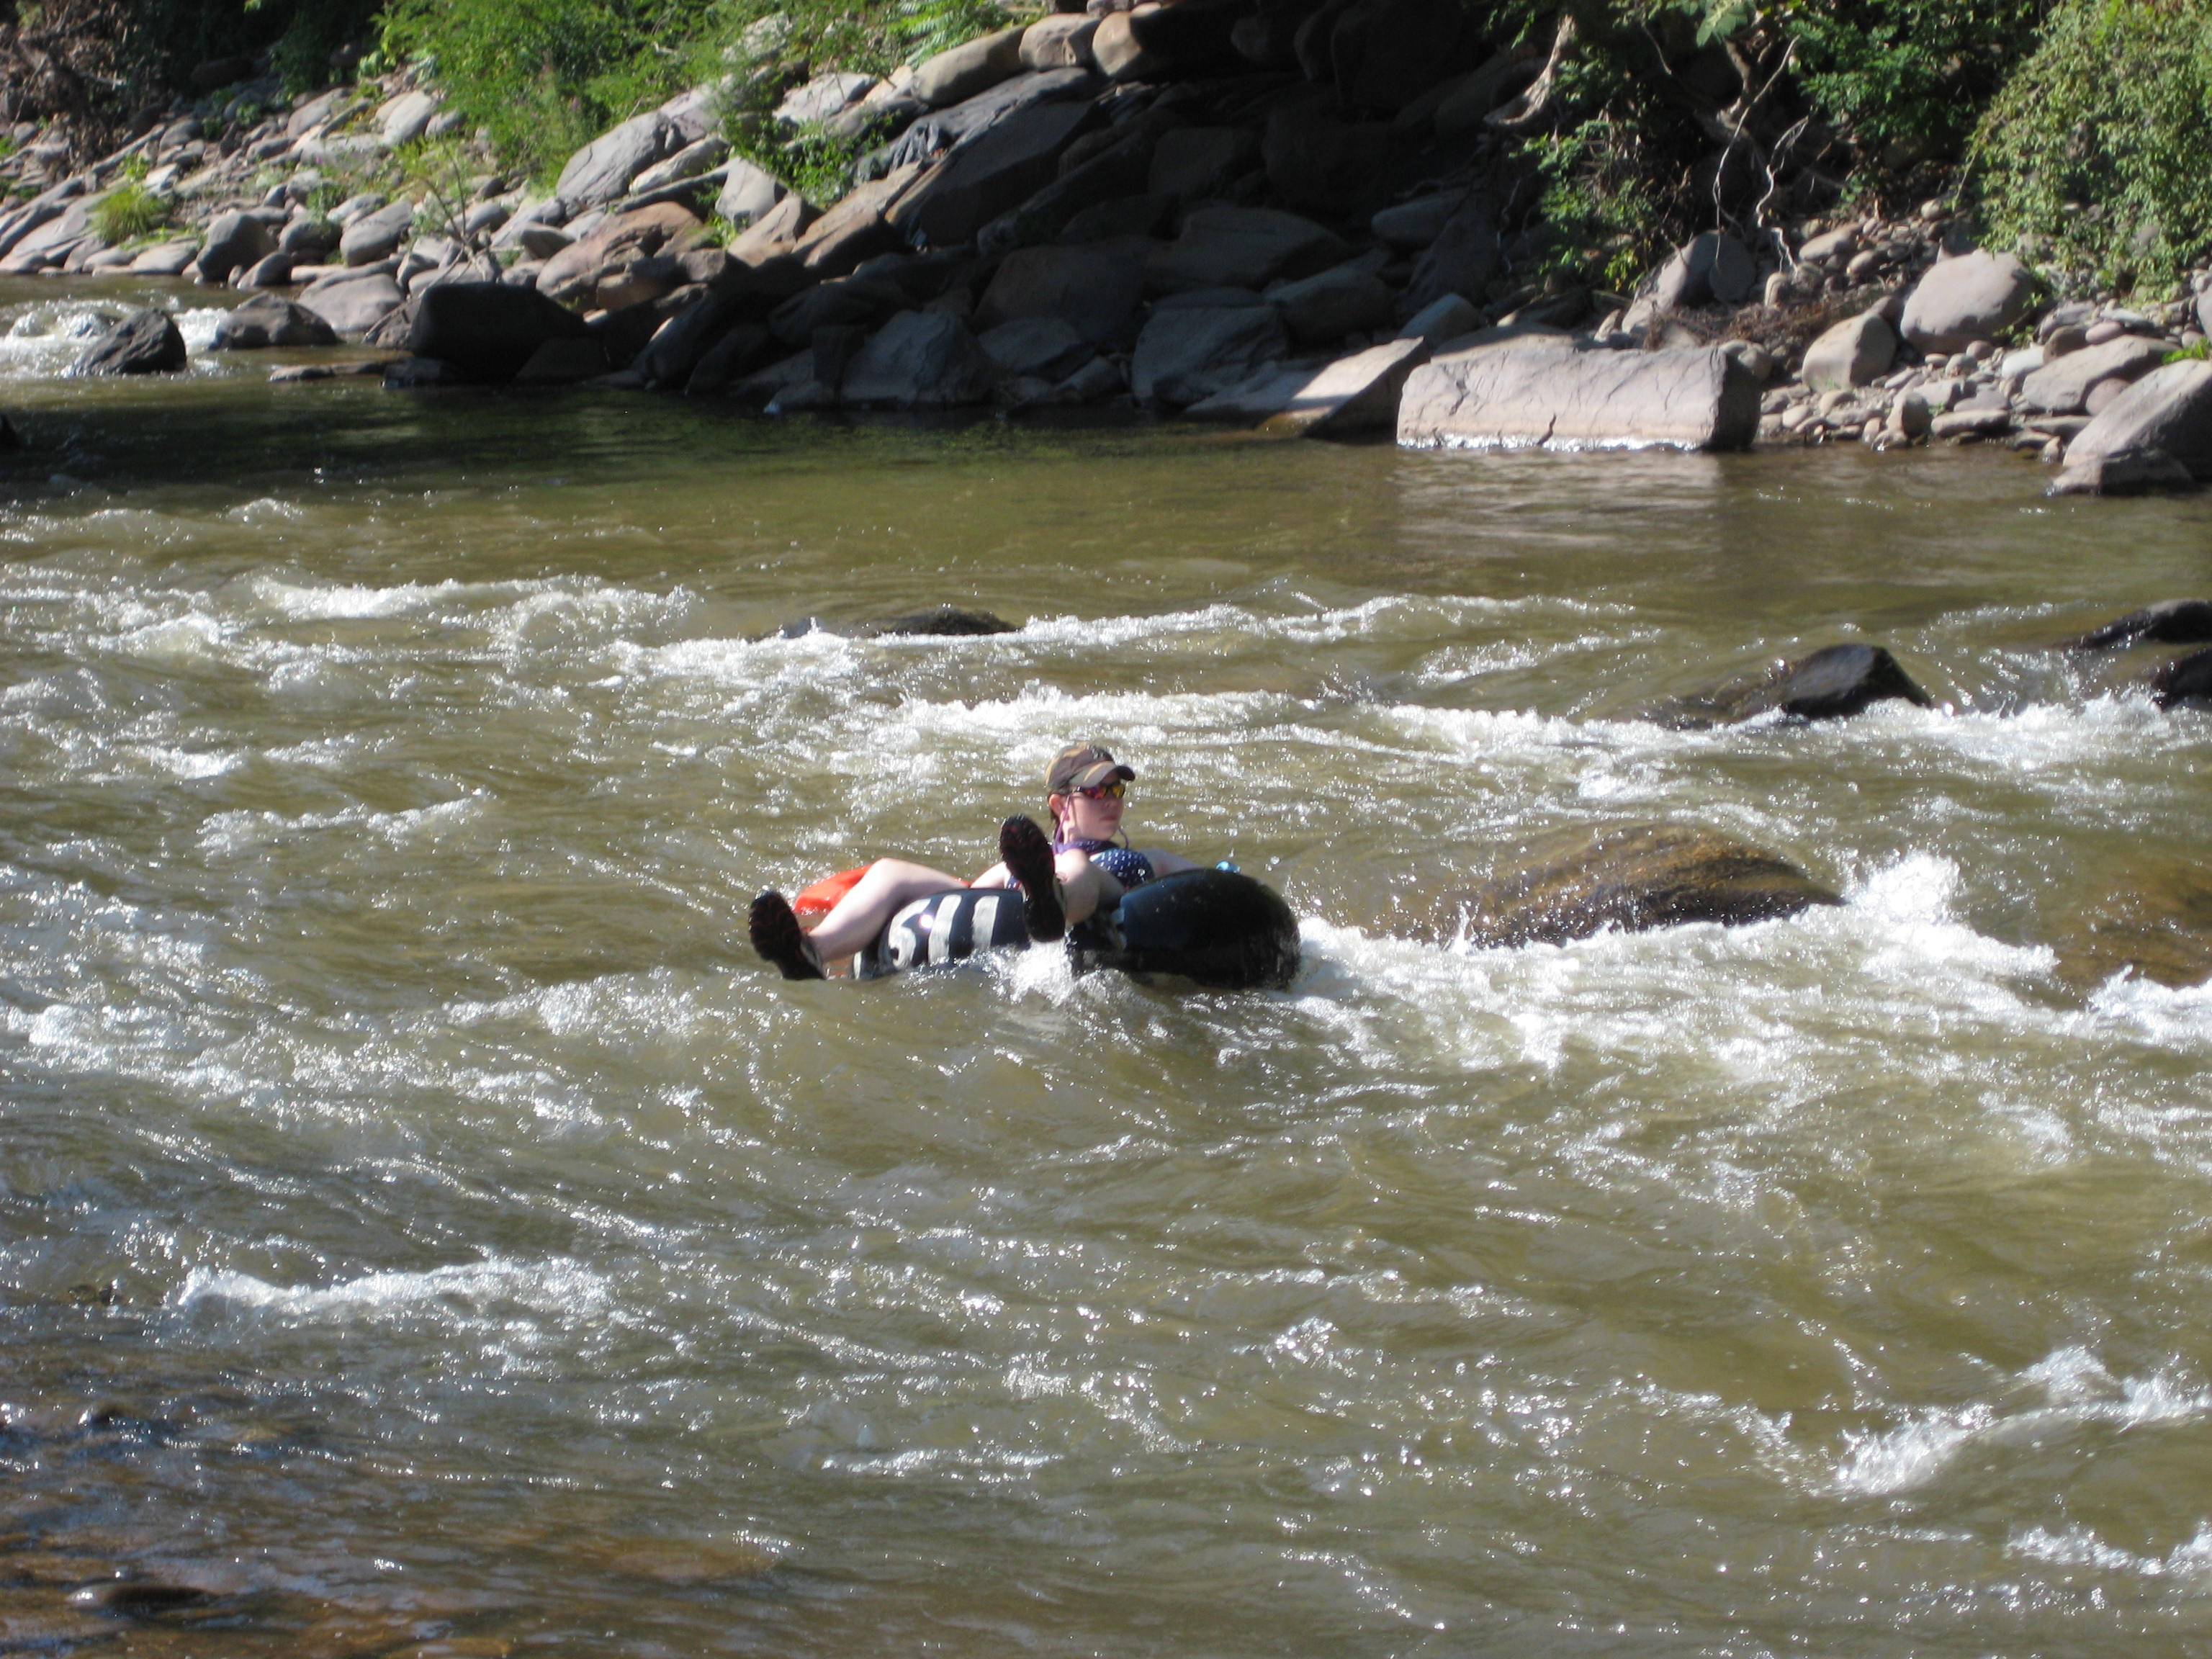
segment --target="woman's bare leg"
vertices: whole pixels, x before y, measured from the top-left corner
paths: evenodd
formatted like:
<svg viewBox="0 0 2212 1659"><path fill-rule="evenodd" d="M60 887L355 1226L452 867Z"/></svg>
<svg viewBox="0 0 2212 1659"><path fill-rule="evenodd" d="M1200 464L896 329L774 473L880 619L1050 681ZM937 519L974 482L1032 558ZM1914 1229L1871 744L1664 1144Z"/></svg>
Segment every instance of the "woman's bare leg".
<svg viewBox="0 0 2212 1659"><path fill-rule="evenodd" d="M810 934L811 940L823 962L853 955L872 940L899 907L916 898L965 886L962 879L915 862L881 859L842 896Z"/></svg>

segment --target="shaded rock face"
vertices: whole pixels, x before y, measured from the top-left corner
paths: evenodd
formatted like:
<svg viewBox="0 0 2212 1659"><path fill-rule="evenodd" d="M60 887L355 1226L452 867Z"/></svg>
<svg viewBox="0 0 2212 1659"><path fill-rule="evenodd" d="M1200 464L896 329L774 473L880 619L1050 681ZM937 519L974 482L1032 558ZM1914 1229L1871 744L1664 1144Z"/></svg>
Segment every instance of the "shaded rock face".
<svg viewBox="0 0 2212 1659"><path fill-rule="evenodd" d="M2152 676L2148 683L2159 706L2168 708L2184 704L2212 705L2212 649L2193 653L2166 665Z"/></svg>
<svg viewBox="0 0 2212 1659"><path fill-rule="evenodd" d="M2147 643L2189 644L2212 642L2212 600L2172 599L2118 617L2068 642L2069 648L2086 650L2124 649Z"/></svg>
<svg viewBox="0 0 2212 1659"><path fill-rule="evenodd" d="M186 345L173 318L167 312L149 308L136 312L110 329L77 360L71 372L81 376L130 375L179 371L186 365Z"/></svg>
<svg viewBox="0 0 2212 1659"><path fill-rule="evenodd" d="M1291 280L1319 272L1341 262L1352 250L1326 228L1300 216L1270 209L1231 207L1200 210L1188 215L1179 239L1151 257L1146 270L1146 284L1154 293L1170 294L1229 287L1259 289L1276 280Z"/></svg>
<svg viewBox="0 0 2212 1659"><path fill-rule="evenodd" d="M1096 345L1125 338L1141 300L1147 252L1157 245L1143 239L1117 239L1071 246L1039 246L1017 250L1004 259L977 307L977 325L988 329L1019 319L1056 316Z"/></svg>
<svg viewBox="0 0 2212 1659"><path fill-rule="evenodd" d="M1177 407L1194 404L1227 390L1287 354L1289 341L1279 312L1265 305L1165 309L1156 312L1139 336L1132 365L1132 386L1139 401Z"/></svg>
<svg viewBox="0 0 2212 1659"><path fill-rule="evenodd" d="M1653 714L1660 722L1683 729L1735 723L1772 713L1805 720L1844 718L1859 713L1877 702L1896 699L1929 708L1933 700L1912 680L1884 647L1859 644L1825 647L1796 661L1780 663L1764 678L1731 683L1669 704Z"/></svg>
<svg viewBox="0 0 2212 1659"><path fill-rule="evenodd" d="M2194 986L2212 979L2212 867L2166 858L2142 856L2116 875L2117 885L2082 902L2060 921L2053 942L2062 977L2078 989L2089 990L2124 972L2172 987Z"/></svg>
<svg viewBox="0 0 2212 1659"><path fill-rule="evenodd" d="M982 225L1054 180L1058 155L1073 139L1101 118L1097 106L1091 103L1057 101L1036 104L1006 118L958 148L895 206L890 221L907 239L943 247L971 240Z"/></svg>
<svg viewBox="0 0 2212 1659"><path fill-rule="evenodd" d="M275 295L264 294L233 309L218 323L212 343L215 349L241 349L280 347L332 345L337 343L337 333L324 319L303 307Z"/></svg>
<svg viewBox="0 0 2212 1659"><path fill-rule="evenodd" d="M1841 898L1784 858L1708 830L1679 825L1645 823L1568 830L1541 838L1510 860L1510 872L1437 902L1415 931L1437 942L1460 940L1480 948L1564 943L1610 929L1632 933L1697 921L1735 926L1785 918L1813 907L1838 905Z"/></svg>
<svg viewBox="0 0 2212 1659"><path fill-rule="evenodd" d="M407 344L413 356L447 362L473 379L503 381L513 379L549 340L581 337L588 331L582 319L538 291L497 283L455 282L434 285L418 295Z"/></svg>
<svg viewBox="0 0 2212 1659"><path fill-rule="evenodd" d="M938 313L905 312L895 317L853 357L844 374L842 396L848 404L901 408L947 407L987 401L996 379L993 367L979 342L957 318Z"/></svg>
<svg viewBox="0 0 2212 1659"><path fill-rule="evenodd" d="M1717 347L1637 352L1579 351L1562 344L1534 343L1493 346L1451 354L1414 371L1407 384L1396 431L1401 445L1488 447L1549 443L1662 443L1709 449L1747 448L1757 431L1761 385L1735 357Z"/></svg>

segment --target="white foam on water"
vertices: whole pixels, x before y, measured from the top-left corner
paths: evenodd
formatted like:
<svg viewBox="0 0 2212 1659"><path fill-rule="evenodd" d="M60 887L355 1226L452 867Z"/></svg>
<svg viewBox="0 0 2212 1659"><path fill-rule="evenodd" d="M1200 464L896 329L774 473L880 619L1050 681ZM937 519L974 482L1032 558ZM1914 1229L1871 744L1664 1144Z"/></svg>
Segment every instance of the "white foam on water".
<svg viewBox="0 0 2212 1659"><path fill-rule="evenodd" d="M515 1309L556 1317L557 1323L582 1324L608 1316L615 1298L607 1280L574 1260L562 1257L527 1262L492 1255L477 1261L425 1270L375 1272L322 1285L283 1285L236 1270L192 1267L168 1299L168 1306L181 1312L211 1304L269 1314L294 1323L380 1324L412 1319L428 1314L456 1324L492 1321Z"/></svg>
<svg viewBox="0 0 2212 1659"><path fill-rule="evenodd" d="M2174 1364L2145 1376L2114 1377L2090 1350L2070 1346L2018 1372L1995 1397L1956 1406L1907 1411L1896 1426L1881 1431L1847 1435L1826 1488L1841 1495L1885 1496L1917 1490L1937 1480L1971 1447L2006 1448L2045 1443L2096 1425L2124 1431L2212 1419L2212 1391Z"/></svg>
<svg viewBox="0 0 2212 1659"><path fill-rule="evenodd" d="M2141 1554L2104 1543L2089 1528L2076 1525L2054 1532L2038 1526L2016 1535L2008 1542L2008 1553L2057 1566L2087 1568L2169 1583L2183 1594L2193 1596L2212 1594L2212 1522L2208 1522L2163 1556Z"/></svg>
<svg viewBox="0 0 2212 1659"><path fill-rule="evenodd" d="M482 818L489 809L482 795L472 795L423 807L388 812L357 805L332 812L287 815L270 811L222 812L209 817L199 825L198 842L209 853L233 856L251 853L301 834L323 830L362 831L395 847L432 842L455 829Z"/></svg>

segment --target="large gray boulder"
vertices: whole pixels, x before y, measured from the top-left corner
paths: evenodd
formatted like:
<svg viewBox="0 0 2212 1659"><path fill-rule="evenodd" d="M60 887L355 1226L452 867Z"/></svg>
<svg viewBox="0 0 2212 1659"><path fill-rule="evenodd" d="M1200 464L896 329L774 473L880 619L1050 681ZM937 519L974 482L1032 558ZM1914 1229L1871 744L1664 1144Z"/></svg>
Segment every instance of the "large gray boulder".
<svg viewBox="0 0 2212 1659"><path fill-rule="evenodd" d="M1495 949L1534 943L1563 944L1608 930L1635 932L1697 922L1737 926L1785 918L1813 907L1840 905L1840 896L1783 858L1715 831L1681 824L1632 823L1563 830L1541 836L1509 858L1509 869L1473 890L1445 896L1416 923L1416 930L1428 938Z"/></svg>
<svg viewBox="0 0 2212 1659"><path fill-rule="evenodd" d="M2026 267L2014 257L1977 250L1937 262L1921 279L1906 300L1901 327L1905 338L1924 352L1954 353L1978 339L1991 339L2024 316L2033 298L2033 279Z"/></svg>
<svg viewBox="0 0 2212 1659"><path fill-rule="evenodd" d="M342 262L351 268L374 264L391 256L412 233L416 207L411 200L401 199L357 217L345 227L338 246Z"/></svg>
<svg viewBox="0 0 2212 1659"><path fill-rule="evenodd" d="M403 305L406 295L389 274L376 272L327 278L310 285L297 296L297 302L322 319L343 337L365 335Z"/></svg>
<svg viewBox="0 0 2212 1659"><path fill-rule="evenodd" d="M1266 290L1265 298L1280 310L1293 339L1303 344L1335 344L1352 333L1367 333L1384 328L1395 319L1396 295L1363 263L1353 263L1292 282L1275 284Z"/></svg>
<svg viewBox="0 0 2212 1659"><path fill-rule="evenodd" d="M216 349L244 349L283 347L334 345L338 336L325 319L302 306L273 294L261 294L230 311L217 324L211 346Z"/></svg>
<svg viewBox="0 0 2212 1659"><path fill-rule="evenodd" d="M1272 306L1170 308L1154 312L1138 337L1132 365L1132 386L1139 402L1179 407L1197 403L1243 382L1260 368L1288 355L1289 339L1279 313Z"/></svg>
<svg viewBox="0 0 2212 1659"><path fill-rule="evenodd" d="M1103 119L1097 106L1087 102L1054 101L1032 104L958 146L898 201L890 216L890 222L909 244L948 246L971 240L984 224L1054 180L1059 155L1075 137Z"/></svg>
<svg viewBox="0 0 2212 1659"><path fill-rule="evenodd" d="M1276 434L1333 438L1389 432L1394 428L1404 383L1413 369L1428 358L1428 342L1414 337L1385 342L1317 367L1310 362L1287 362L1262 369L1237 386L1188 408L1184 412L1190 418L1237 422Z"/></svg>
<svg viewBox="0 0 2212 1659"><path fill-rule="evenodd" d="M1894 331L1877 310L1839 322L1825 331L1807 349L1802 372L1803 383L1819 392L1845 391L1870 384L1887 374L1896 356L1898 340Z"/></svg>
<svg viewBox="0 0 2212 1659"><path fill-rule="evenodd" d="M438 98L428 92L417 89L404 92L387 100L375 112L379 140L386 149L396 149L421 138L439 112Z"/></svg>
<svg viewBox="0 0 2212 1659"><path fill-rule="evenodd" d="M734 158L727 163L723 185L713 206L714 215L741 228L750 227L775 206L787 193L785 186L765 170L742 158Z"/></svg>
<svg viewBox="0 0 2212 1659"><path fill-rule="evenodd" d="M1199 210L1188 215L1178 240L1150 256L1146 279L1150 290L1165 295L1228 286L1260 289L1273 282L1311 275L1340 263L1351 251L1332 231L1299 215L1264 208L1222 207Z"/></svg>
<svg viewBox="0 0 2212 1659"><path fill-rule="evenodd" d="M277 249L277 234L261 216L234 210L219 214L210 223L198 260L202 281L218 285L227 283L235 271L254 265Z"/></svg>
<svg viewBox="0 0 2212 1659"><path fill-rule="evenodd" d="M582 337L589 331L580 318L537 290L493 282L446 282L425 288L416 297L407 346L413 356L445 362L475 380L503 381L513 379L544 343L551 339Z"/></svg>
<svg viewBox="0 0 2212 1659"><path fill-rule="evenodd" d="M111 328L77 359L70 373L81 376L113 376L175 372L186 366L186 345L173 318L165 311L141 308Z"/></svg>
<svg viewBox="0 0 2212 1659"><path fill-rule="evenodd" d="M2185 361L2158 368L2135 382L2096 415L2067 447L2064 469L2053 489L2062 493L2123 493L2130 488L2169 487L2179 483L2212 481L2212 362Z"/></svg>
<svg viewBox="0 0 2212 1659"><path fill-rule="evenodd" d="M910 95L936 109L964 101L1021 71L1024 27L1014 27L978 38L934 55L919 64L907 89Z"/></svg>
<svg viewBox="0 0 2212 1659"><path fill-rule="evenodd" d="M1732 234L1707 231L1680 247L1664 263L1654 279L1648 297L1653 308L1662 313L1714 302L1737 304L1748 298L1757 281L1756 265L1746 246Z"/></svg>
<svg viewBox="0 0 2212 1659"><path fill-rule="evenodd" d="M863 345L847 367L842 384L842 400L854 406L907 408L957 406L988 402L996 380L991 361L972 333L957 318L940 313L908 312L896 317Z"/></svg>
<svg viewBox="0 0 2212 1659"><path fill-rule="evenodd" d="M1048 246L1018 249L1005 258L977 307L976 324L986 330L1018 319L1052 317L1064 320L1095 345L1126 341L1141 299L1148 251L1158 245L1132 237L1071 246Z"/></svg>
<svg viewBox="0 0 2212 1659"><path fill-rule="evenodd" d="M2054 414L2083 413L2092 387L2107 380L2127 383L2139 380L2162 363L2168 349L2162 342L2130 334L2066 354L2026 374L2021 387L2021 404L2030 410Z"/></svg>
<svg viewBox="0 0 2212 1659"><path fill-rule="evenodd" d="M930 161L1024 110L1040 103L1088 99L1097 89L1097 77L1086 70L1073 69L1017 74L987 90L916 120L893 141L861 159L858 175L864 179L884 176L902 167Z"/></svg>
<svg viewBox="0 0 2212 1659"><path fill-rule="evenodd" d="M1756 434L1763 386L1734 356L1717 347L1644 351L1579 350L1565 343L1530 342L1489 346L1443 356L1414 371L1407 383L1397 428L1399 443L1415 446L1481 447L1553 443L1607 445L1650 443L1718 450L1747 448Z"/></svg>
<svg viewBox="0 0 2212 1659"><path fill-rule="evenodd" d="M1019 57L1023 68L1034 71L1070 68L1092 68L1091 44L1100 20L1084 13L1050 13L1027 27L1019 43Z"/></svg>
<svg viewBox="0 0 2212 1659"><path fill-rule="evenodd" d="M681 125L657 109L617 125L573 155L565 165L556 185L556 194L572 214L584 208L613 203L628 192L632 180L645 169L676 153L689 142Z"/></svg>

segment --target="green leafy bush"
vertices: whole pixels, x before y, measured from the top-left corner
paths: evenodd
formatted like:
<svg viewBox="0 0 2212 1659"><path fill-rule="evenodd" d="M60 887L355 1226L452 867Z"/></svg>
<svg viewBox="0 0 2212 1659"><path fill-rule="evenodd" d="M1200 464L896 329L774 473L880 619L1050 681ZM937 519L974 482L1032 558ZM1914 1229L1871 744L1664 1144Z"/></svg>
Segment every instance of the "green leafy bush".
<svg viewBox="0 0 2212 1659"><path fill-rule="evenodd" d="M153 233L169 222L170 209L167 201L137 179L129 179L114 188L93 206L88 216L92 228L107 244L118 246Z"/></svg>
<svg viewBox="0 0 2212 1659"><path fill-rule="evenodd" d="M1990 228L2046 262L2096 276L2121 289L2165 286L2212 246L2212 0L2059 0L2033 52L1990 105L1973 142L1974 185Z"/></svg>

